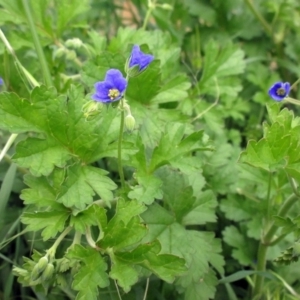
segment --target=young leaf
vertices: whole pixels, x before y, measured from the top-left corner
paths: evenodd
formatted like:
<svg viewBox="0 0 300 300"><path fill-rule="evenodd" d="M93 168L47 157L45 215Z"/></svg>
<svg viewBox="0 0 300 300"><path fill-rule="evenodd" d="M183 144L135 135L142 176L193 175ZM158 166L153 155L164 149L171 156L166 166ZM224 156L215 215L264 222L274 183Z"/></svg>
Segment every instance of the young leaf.
<svg viewBox="0 0 300 300"><path fill-rule="evenodd" d="M213 270L210 270L201 278L199 283L193 283L186 288L185 296L185 300L193 300L195 299L195 295L201 295L201 299L205 300L212 299L213 299L216 291L216 288L218 281Z"/></svg>
<svg viewBox="0 0 300 300"><path fill-rule="evenodd" d="M104 238L99 242L99 247L104 249L112 247L117 250L131 246L137 243L142 240L142 238L147 234L147 229L144 225L140 223L139 217L133 217L127 224L123 221L115 222L113 226L109 222L107 227L104 231Z"/></svg>
<svg viewBox="0 0 300 300"><path fill-rule="evenodd" d="M287 134L283 126L276 122L277 123L272 124L270 128L268 128L265 137L260 140L259 142L251 141L248 143L246 151L241 154L240 160L243 162L256 167L262 168L268 171L271 171L279 167L284 167L287 165L286 154L290 146L291 139L291 135Z"/></svg>
<svg viewBox="0 0 300 300"><path fill-rule="evenodd" d="M147 68L143 73L136 77L130 79L127 91L126 92L126 96L129 101L136 101L143 104L148 105L152 102L152 100L158 93L160 86L160 74L159 61L154 60Z"/></svg>
<svg viewBox="0 0 300 300"><path fill-rule="evenodd" d="M106 210L102 207L95 204L93 205L92 205L88 208L80 212L75 216L76 215L71 215L70 222L70 226L74 226L75 230L82 233L85 233L88 226L97 225L100 231L102 231L104 227L105 228L107 224L107 221Z"/></svg>
<svg viewBox="0 0 300 300"><path fill-rule="evenodd" d="M251 264L255 258L255 248L252 241L252 243L251 244L251 240L247 240L238 230L235 226L227 226L223 232L224 241L229 245L233 247L234 249L232 253L232 256L239 261L240 264L246 266L251 265Z"/></svg>
<svg viewBox="0 0 300 300"><path fill-rule="evenodd" d="M83 265L81 265L79 271L75 274L72 286L74 290L79 291L76 298L77 299L85 300L84 299L96 300L99 293L98 288L103 288L109 286L109 282L108 275L106 272L107 266L104 260L101 255L97 250L90 248L85 248L80 245L75 245L67 254L68 259L76 259L80 261Z"/></svg>
<svg viewBox="0 0 300 300"><path fill-rule="evenodd" d="M136 269L131 265L127 263L125 263L116 257L115 256L112 260L112 266L109 276L113 279L117 280L118 285L123 288L123 289L126 293L130 291L132 285L133 286L138 280L138 273Z"/></svg>
<svg viewBox="0 0 300 300"><path fill-rule="evenodd" d="M134 186L132 191L130 191L128 195L130 199L135 199L139 201L148 205L152 204L155 199L162 199L162 190L161 192L162 181L158 178L156 178L153 174L152 176L148 175L140 175L138 172L135 176L138 182L138 185Z"/></svg>
<svg viewBox="0 0 300 300"><path fill-rule="evenodd" d="M71 155L66 148L59 144L53 139L50 138L46 139L28 138L24 141L18 143L16 153L12 159L20 166L25 168L29 168L32 174L36 176L44 175L45 177L51 173L55 166L60 167L65 167L66 161L70 159Z"/></svg>
<svg viewBox="0 0 300 300"><path fill-rule="evenodd" d="M129 266L139 265L151 271L159 277L168 282L173 282L176 276L182 275L186 270L185 262L184 259L174 255L160 253L161 251L161 245L156 239L153 243L141 244L136 248L129 252L116 252L115 255L118 259Z"/></svg>
<svg viewBox="0 0 300 300"><path fill-rule="evenodd" d="M65 223L69 217L70 214L69 211L62 206L60 211L53 211L37 212L33 213L25 212L22 217L22 222L27 225L27 229L31 231L37 231L44 228L42 232L42 236L44 241L48 240L50 238L54 238L57 234L57 233L62 231L65 227Z"/></svg>
<svg viewBox="0 0 300 300"><path fill-rule="evenodd" d="M65 206L70 207L74 206L81 210L85 208L86 205L92 203L95 192L105 201L109 202L109 201L113 199L113 195L111 191L116 188L115 184L111 179L104 175L106 172L100 169L93 167L89 166L85 166L73 165L67 169L66 179L62 185L60 190L58 193L57 201L64 204Z"/></svg>
<svg viewBox="0 0 300 300"><path fill-rule="evenodd" d="M190 285L195 284L201 284L201 279L209 270L209 265L210 261L214 260L214 264L217 269L221 270L224 263L223 259L219 259L220 255L217 253L220 251L219 242L213 239L213 234L206 232L202 232L190 230L186 230L183 226L176 222L169 212L157 205L152 205L142 216L149 228L149 233L145 239L145 241L152 241L157 238L160 242L162 246L161 253L170 253L177 256L183 257L186 261L188 270L178 279L176 283L187 292Z"/></svg>

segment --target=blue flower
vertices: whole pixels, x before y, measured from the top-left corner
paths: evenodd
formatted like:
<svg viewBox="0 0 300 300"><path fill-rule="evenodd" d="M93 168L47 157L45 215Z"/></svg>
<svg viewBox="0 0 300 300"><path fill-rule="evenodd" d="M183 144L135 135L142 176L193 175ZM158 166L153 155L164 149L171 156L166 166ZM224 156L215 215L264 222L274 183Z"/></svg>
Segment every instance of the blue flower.
<svg viewBox="0 0 300 300"><path fill-rule="evenodd" d="M271 97L276 101L281 101L286 97L287 97L290 91L290 83L286 82L286 83L281 82L277 82L270 88L268 94L269 92L270 97Z"/></svg>
<svg viewBox="0 0 300 300"><path fill-rule="evenodd" d="M116 69L111 69L107 71L104 81L98 82L94 85L96 92L92 96L93 100L101 102L106 103L114 102L120 100L124 94L125 91L127 86L127 80L125 79L120 71Z"/></svg>
<svg viewBox="0 0 300 300"><path fill-rule="evenodd" d="M4 84L4 82L2 78L0 76L0 86Z"/></svg>
<svg viewBox="0 0 300 300"><path fill-rule="evenodd" d="M154 56L149 54L145 54L141 51L139 46L138 45L134 45L133 47L129 61L129 68L134 68L132 67L138 66L140 72L147 68L149 64L153 61L154 57Z"/></svg>

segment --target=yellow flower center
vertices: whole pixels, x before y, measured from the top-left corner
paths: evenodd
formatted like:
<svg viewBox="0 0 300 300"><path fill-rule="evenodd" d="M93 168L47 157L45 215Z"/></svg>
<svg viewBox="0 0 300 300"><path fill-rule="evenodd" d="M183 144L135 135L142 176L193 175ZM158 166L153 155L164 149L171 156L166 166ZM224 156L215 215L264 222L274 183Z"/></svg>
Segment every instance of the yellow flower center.
<svg viewBox="0 0 300 300"><path fill-rule="evenodd" d="M120 93L117 89L109 89L109 91L108 95L111 100L113 100L119 97Z"/></svg>
<svg viewBox="0 0 300 300"><path fill-rule="evenodd" d="M287 93L286 92L284 88L279 88L276 90L276 94L279 96L283 96Z"/></svg>

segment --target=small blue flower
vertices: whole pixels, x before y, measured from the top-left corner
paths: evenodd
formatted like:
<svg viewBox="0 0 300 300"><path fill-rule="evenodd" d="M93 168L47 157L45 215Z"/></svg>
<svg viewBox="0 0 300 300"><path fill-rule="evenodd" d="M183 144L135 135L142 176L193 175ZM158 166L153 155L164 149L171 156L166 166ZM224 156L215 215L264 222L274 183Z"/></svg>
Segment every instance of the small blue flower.
<svg viewBox="0 0 300 300"><path fill-rule="evenodd" d="M0 86L4 84L4 82L2 78L0 76Z"/></svg>
<svg viewBox="0 0 300 300"><path fill-rule="evenodd" d="M286 83L281 82L277 82L270 88L268 94L269 92L270 97L271 97L276 101L280 102L281 101L286 97L287 97L290 91L290 83L286 82Z"/></svg>
<svg viewBox="0 0 300 300"><path fill-rule="evenodd" d="M94 85L96 92L92 95L92 99L99 102L108 103L117 101L121 99L124 94L125 91L127 86L127 80L125 79L120 71L116 69L111 69L107 71L104 81L98 82Z"/></svg>
<svg viewBox="0 0 300 300"><path fill-rule="evenodd" d="M139 46L138 45L134 45L133 47L129 61L129 68L131 68L137 66L139 67L139 70L140 72L147 68L149 64L153 61L154 57L154 56L149 54L145 54L141 51Z"/></svg>

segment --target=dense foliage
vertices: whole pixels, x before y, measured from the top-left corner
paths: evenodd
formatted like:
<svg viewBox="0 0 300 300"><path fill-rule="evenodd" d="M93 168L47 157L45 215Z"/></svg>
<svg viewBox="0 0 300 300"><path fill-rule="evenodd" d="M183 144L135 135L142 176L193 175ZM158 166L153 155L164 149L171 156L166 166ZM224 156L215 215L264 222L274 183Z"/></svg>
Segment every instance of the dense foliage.
<svg viewBox="0 0 300 300"><path fill-rule="evenodd" d="M298 109L300 94L298 87L300 50L300 2L296 0L168 0L164 2L152 0L115 1L105 0L0 0L0 53L1 57L0 72L0 183L0 299L100 299L175 300L300 299L300 277L298 259L300 255L300 189L300 121Z"/></svg>

